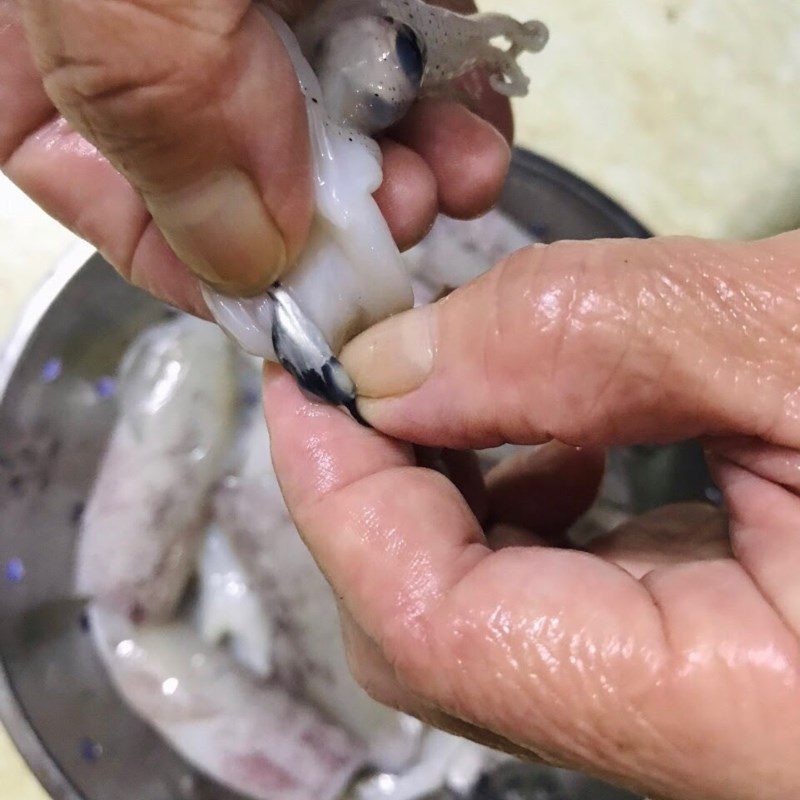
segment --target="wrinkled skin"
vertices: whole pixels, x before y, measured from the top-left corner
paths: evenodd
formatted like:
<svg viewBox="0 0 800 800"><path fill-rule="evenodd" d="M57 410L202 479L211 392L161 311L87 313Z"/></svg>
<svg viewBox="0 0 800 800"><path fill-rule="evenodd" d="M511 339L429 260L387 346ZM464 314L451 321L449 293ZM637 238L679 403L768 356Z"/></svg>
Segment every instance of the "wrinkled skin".
<svg viewBox="0 0 800 800"><path fill-rule="evenodd" d="M308 137L304 103L288 56L264 17L246 0L217 0L197 3L186 0L127 0L117 3L23 0L0 0L0 168L51 214L97 247L126 278L177 306L207 316L195 273L224 291L254 293L269 285L303 249L311 219L312 199ZM509 161L510 115L508 102L489 89L486 80L474 74L462 83L476 114L453 101L424 101L406 117L403 126L382 142L385 180L375 196L400 247L409 247L423 235L439 210L466 218L485 211L498 194ZM282 2L278 9L291 21L313 3Z"/></svg>
<svg viewBox="0 0 800 800"><path fill-rule="evenodd" d="M355 673L372 695L469 736L588 771L658 797L686 800L778 800L800 791L800 609L796 577L800 568L800 446L796 370L800 235L794 233L763 242L714 244L680 239L562 244L524 249L445 300L382 323L353 341L342 356L363 391L362 413L383 432L427 445L468 447L563 440L490 474L481 500L470 502L440 475L417 466L411 448L304 399L280 371L268 370L265 397L277 474L298 527L345 607L346 634ZM728 516L702 504L667 508L626 524L586 553L560 547L565 526L584 508L598 482L604 444L675 441L703 436L713 474L725 497Z"/></svg>
<svg viewBox="0 0 800 800"><path fill-rule="evenodd" d="M492 87L508 94L525 95L529 82L515 59L524 52L539 52L547 42L547 27L535 20L522 23L510 17L494 14L462 15L415 0L330 0L301 21L294 30L273 10L258 4L293 64L306 103L315 201L313 218L305 249L279 281L287 303L297 306L291 313L268 292L249 297L205 288L203 293L214 319L247 353L283 364L308 387L329 385L328 349L335 357L347 341L373 324L414 306L412 282L382 211L372 196L383 182L381 150L374 137L402 121L418 98L452 90L455 81L476 70L485 69ZM306 317L319 332L319 341L311 347L299 347L295 334L287 334L288 317ZM509 42L506 48L492 44L500 34ZM331 388L318 396L336 397L340 389Z"/></svg>
<svg viewBox="0 0 800 800"><path fill-rule="evenodd" d="M277 475L302 534L341 599L353 671L373 695L450 729L522 753L580 767L663 798L694 800L772 800L796 796L800 785L799 603L797 595L800 447L796 370L800 233L763 242L714 244L687 240L575 243L526 249L422 316L428 340L414 333L413 312L364 334L343 356L366 396L361 410L382 431L414 441L455 447L561 439L579 449L554 444L490 477L485 488L462 494L442 476L416 466L411 448L357 426L337 411L305 401L287 377L271 370L266 389ZM310 210L306 149L297 125L265 126L257 98L274 97L290 121L302 114L298 94L285 91L289 66L253 28L247 3L25 3L32 40L54 101L79 132L59 118L32 62L14 3L0 1L0 155L4 170L47 209L99 245L127 277L189 310L202 311L195 280L166 244L159 225L178 241L180 228L157 199L196 185L204 147L222 164L245 164L292 255L301 247ZM423 232L437 205L449 213L475 214L493 198L507 160L494 133L458 106L423 103L385 144L387 177L379 200L398 240L411 242ZM601 470L599 448L613 442L663 442L704 435L729 518L701 506L666 509L615 531L594 553L558 548L562 531L591 499ZM199 272L213 260L214 246L187 238L183 258ZM244 267L241 274L219 276L231 286L261 288L269 279ZM407 351L415 369L395 374Z"/></svg>

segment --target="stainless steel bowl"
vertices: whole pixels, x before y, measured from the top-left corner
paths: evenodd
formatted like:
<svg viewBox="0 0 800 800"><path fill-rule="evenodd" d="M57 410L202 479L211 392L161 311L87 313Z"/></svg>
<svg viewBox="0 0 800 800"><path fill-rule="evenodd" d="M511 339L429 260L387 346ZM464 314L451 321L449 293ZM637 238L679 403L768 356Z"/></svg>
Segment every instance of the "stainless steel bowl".
<svg viewBox="0 0 800 800"><path fill-rule="evenodd" d="M114 405L98 381L113 374L126 345L144 327L170 312L161 304L123 282L98 254L84 262L63 264L34 297L0 362L0 611L0 715L20 751L45 788L58 800L119 800L120 796L148 800L189 798L222 800L237 797L192 770L122 703L109 682L83 626L81 604L70 599L74 546L84 500L90 489L114 416ZM616 204L564 170L528 152L516 152L502 207L544 239L644 236L648 233ZM568 797L610 800L631 796L574 778ZM704 492L704 477L691 487L690 495ZM669 485L662 463L657 484Z"/></svg>

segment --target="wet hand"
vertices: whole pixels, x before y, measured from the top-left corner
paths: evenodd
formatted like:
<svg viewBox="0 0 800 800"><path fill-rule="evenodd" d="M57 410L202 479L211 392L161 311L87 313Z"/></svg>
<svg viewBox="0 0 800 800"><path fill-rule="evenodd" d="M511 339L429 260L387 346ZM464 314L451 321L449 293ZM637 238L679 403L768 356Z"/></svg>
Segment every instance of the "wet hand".
<svg viewBox="0 0 800 800"><path fill-rule="evenodd" d="M387 320L351 342L341 356L362 392L361 412L380 432L362 429L338 411L307 402L277 367L267 373L266 405L278 475L297 525L340 600L353 670L370 694L444 727L524 755L582 769L656 797L686 800L770 800L794 796L800 783L800 535L800 411L796 362L800 335L800 232L756 243L712 243L686 239L569 243L527 248L440 303ZM701 436L727 511L696 504L664 508L622 526L584 552L567 547L563 532L590 504L602 472L605 445L672 442ZM420 465L413 448L389 436L423 445L464 449L508 442L549 445L501 465L482 482L460 457L450 456L449 479Z"/></svg>
<svg viewBox="0 0 800 800"><path fill-rule="evenodd" d="M291 64L276 34L249 0L81 2L66 0L0 0L0 168L45 210L95 245L127 279L177 306L206 315L197 276L224 291L254 294L279 277L303 248L313 210L306 111ZM481 84L474 114L455 102L421 102L392 137L382 142L385 180L376 197L400 246L408 247L425 234L439 208L456 216L471 216L487 209L498 193L509 162L509 148L498 130L510 138L509 104ZM278 8L289 20L311 5L305 2L282 2Z"/></svg>

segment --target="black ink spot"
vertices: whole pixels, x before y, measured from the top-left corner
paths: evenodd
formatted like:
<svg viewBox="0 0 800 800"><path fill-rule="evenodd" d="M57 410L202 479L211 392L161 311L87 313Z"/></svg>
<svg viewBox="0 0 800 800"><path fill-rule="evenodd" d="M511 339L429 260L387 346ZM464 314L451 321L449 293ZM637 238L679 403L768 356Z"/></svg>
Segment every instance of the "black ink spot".
<svg viewBox="0 0 800 800"><path fill-rule="evenodd" d="M87 737L85 737L81 740L79 748L80 754L83 760L90 763L97 761L103 755L103 748L99 743Z"/></svg>
<svg viewBox="0 0 800 800"><path fill-rule="evenodd" d="M76 525L82 520L83 515L85 508L85 502L79 501L73 505L69 517L71 524Z"/></svg>

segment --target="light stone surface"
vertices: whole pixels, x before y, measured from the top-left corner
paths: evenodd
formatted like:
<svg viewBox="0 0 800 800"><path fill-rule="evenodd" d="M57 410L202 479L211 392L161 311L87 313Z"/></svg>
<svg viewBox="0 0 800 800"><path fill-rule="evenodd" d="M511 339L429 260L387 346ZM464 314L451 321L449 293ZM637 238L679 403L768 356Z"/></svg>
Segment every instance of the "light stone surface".
<svg viewBox="0 0 800 800"><path fill-rule="evenodd" d="M532 77L532 93L518 104L518 141L568 166L613 195L658 233L729 237L760 236L800 225L800 4L792 0L540 0L492 0L498 10L541 18L551 27L551 40L543 54L523 57L522 63Z"/></svg>
<svg viewBox="0 0 800 800"><path fill-rule="evenodd" d="M796 0L490 0L482 9L503 11L522 18L541 18L551 26L552 39L544 53L524 60L532 80L532 95L516 102L518 142L569 167L615 197L656 232L728 237L758 236L800 225L800 5ZM22 304L76 237L42 213L0 176L0 340L7 334ZM44 795L0 729L0 800L44 800Z"/></svg>

